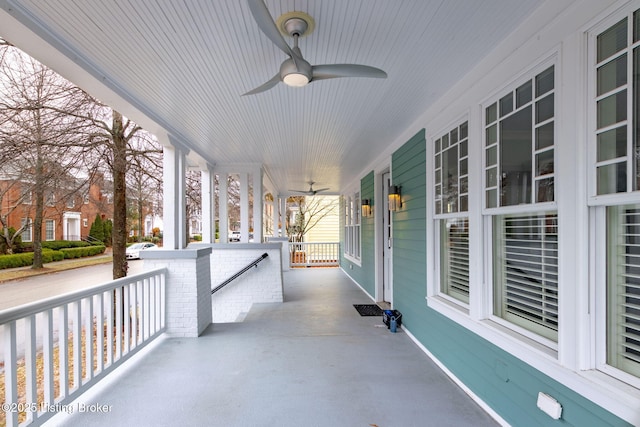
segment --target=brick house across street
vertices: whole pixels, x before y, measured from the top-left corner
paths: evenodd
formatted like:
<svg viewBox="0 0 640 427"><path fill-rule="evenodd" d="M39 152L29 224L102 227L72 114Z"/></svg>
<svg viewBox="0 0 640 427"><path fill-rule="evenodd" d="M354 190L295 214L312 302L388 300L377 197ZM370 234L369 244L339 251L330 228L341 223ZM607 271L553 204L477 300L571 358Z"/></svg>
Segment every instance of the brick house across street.
<svg viewBox="0 0 640 427"><path fill-rule="evenodd" d="M90 228L97 214L103 219L111 219L113 215L113 194L111 190L111 183L102 176L98 176L87 182L83 182L68 175L68 179L57 180L55 185L44 190L44 206L42 230L43 241L56 240L85 240L89 234ZM0 214L6 226L18 230L25 224L32 224L35 216L35 190L31 181L23 172L19 176L4 172L0 177ZM31 242L33 238L33 230L30 225L21 232L22 242Z"/></svg>

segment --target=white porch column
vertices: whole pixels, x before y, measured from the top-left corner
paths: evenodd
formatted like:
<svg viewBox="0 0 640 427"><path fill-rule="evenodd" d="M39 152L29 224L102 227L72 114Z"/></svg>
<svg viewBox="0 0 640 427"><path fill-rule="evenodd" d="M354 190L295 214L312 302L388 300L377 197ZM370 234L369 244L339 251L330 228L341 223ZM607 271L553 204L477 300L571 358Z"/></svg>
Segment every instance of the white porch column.
<svg viewBox="0 0 640 427"><path fill-rule="evenodd" d="M240 221L241 225L240 230L241 234L240 241L243 243L248 243L249 237L249 204L248 173L239 173L240 193Z"/></svg>
<svg viewBox="0 0 640 427"><path fill-rule="evenodd" d="M228 179L228 173L219 173L218 205L219 217L219 239L220 243L228 243L228 232L229 228L228 219L228 187L227 183Z"/></svg>
<svg viewBox="0 0 640 427"><path fill-rule="evenodd" d="M285 195L284 197L280 197L280 205L281 227L282 229L281 236L286 237L288 237L288 233L286 227L286 214L287 216L286 205L287 198Z"/></svg>
<svg viewBox="0 0 640 427"><path fill-rule="evenodd" d="M263 224L264 206L263 183L263 175L262 168L257 168L253 173L253 226L254 230L253 234L255 243L262 243L264 227Z"/></svg>
<svg viewBox="0 0 640 427"><path fill-rule="evenodd" d="M274 194L273 197L273 219L272 217L273 223L273 235L274 237L278 237L281 235L279 230L279 226L280 208L279 199L280 199L278 195Z"/></svg>
<svg viewBox="0 0 640 427"><path fill-rule="evenodd" d="M185 185L186 157L188 150L171 140L172 146L163 146L163 220L164 224L163 237L163 246L167 249L181 249L185 248L187 243L186 228L186 196Z"/></svg>
<svg viewBox="0 0 640 427"><path fill-rule="evenodd" d="M214 213L215 177L210 167L208 166L201 171L201 189L202 221L202 243L215 243L215 226Z"/></svg>

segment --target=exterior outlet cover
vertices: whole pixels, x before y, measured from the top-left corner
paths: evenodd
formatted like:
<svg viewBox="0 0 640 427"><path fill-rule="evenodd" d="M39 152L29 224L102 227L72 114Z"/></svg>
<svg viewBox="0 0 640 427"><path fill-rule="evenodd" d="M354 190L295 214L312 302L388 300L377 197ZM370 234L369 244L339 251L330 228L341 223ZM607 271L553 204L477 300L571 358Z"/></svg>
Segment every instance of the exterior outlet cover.
<svg viewBox="0 0 640 427"><path fill-rule="evenodd" d="M562 407L558 401L552 397L540 391L538 395L537 404L538 408L554 419L560 419L562 412Z"/></svg>

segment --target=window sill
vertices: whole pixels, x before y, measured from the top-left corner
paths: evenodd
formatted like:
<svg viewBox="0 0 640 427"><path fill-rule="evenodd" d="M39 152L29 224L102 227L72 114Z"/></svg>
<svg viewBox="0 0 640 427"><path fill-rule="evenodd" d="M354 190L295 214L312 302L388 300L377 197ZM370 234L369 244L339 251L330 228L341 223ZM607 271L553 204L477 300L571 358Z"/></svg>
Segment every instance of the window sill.
<svg viewBox="0 0 640 427"><path fill-rule="evenodd" d="M345 253L343 255L345 259L351 262L359 267L361 267L361 260L354 257Z"/></svg>

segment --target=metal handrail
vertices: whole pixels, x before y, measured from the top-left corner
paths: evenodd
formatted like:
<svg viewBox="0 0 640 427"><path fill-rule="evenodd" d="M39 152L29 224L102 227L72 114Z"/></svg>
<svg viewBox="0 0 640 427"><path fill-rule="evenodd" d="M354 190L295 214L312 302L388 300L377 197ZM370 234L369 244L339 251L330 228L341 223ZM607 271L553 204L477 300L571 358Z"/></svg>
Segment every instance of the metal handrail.
<svg viewBox="0 0 640 427"><path fill-rule="evenodd" d="M241 270L226 280L216 287L211 290L212 295L249 270L253 267L257 268L257 264L258 264L266 258L268 257L268 253L263 253L260 257L253 261Z"/></svg>

